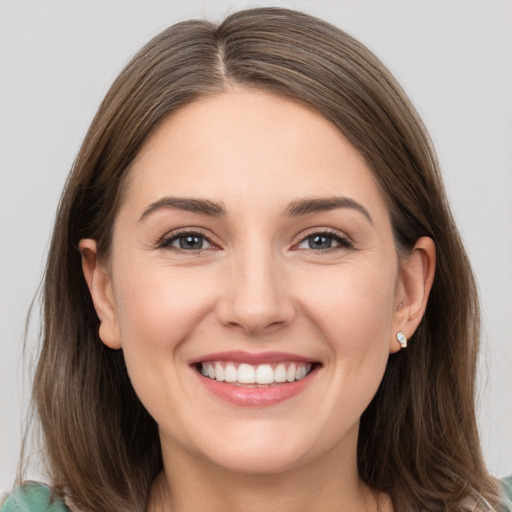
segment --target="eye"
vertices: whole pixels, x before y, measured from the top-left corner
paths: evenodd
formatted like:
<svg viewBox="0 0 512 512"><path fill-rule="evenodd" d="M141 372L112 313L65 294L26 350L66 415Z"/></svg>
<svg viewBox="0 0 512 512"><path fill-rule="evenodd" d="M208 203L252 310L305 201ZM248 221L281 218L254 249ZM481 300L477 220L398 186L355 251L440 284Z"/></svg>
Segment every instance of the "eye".
<svg viewBox="0 0 512 512"><path fill-rule="evenodd" d="M316 232L309 235L297 244L297 248L318 251L327 251L332 249L345 248L353 248L352 244L349 240L337 233L327 232Z"/></svg>
<svg viewBox="0 0 512 512"><path fill-rule="evenodd" d="M210 249L215 247L203 234L195 232L183 232L166 237L162 240L159 247L168 248L185 251L200 251L206 249Z"/></svg>

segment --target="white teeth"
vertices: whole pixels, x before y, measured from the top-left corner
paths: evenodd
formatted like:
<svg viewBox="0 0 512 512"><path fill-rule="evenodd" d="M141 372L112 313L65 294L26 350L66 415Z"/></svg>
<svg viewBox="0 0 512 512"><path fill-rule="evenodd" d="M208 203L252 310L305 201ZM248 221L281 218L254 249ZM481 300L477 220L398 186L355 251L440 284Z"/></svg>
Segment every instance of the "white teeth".
<svg viewBox="0 0 512 512"><path fill-rule="evenodd" d="M256 382L259 384L270 384L274 382L274 371L270 365L265 364L257 366L256 375Z"/></svg>
<svg viewBox="0 0 512 512"><path fill-rule="evenodd" d="M238 375L237 370L233 364L229 363L228 363L224 371L224 375L225 381L230 383L233 382L237 381Z"/></svg>
<svg viewBox="0 0 512 512"><path fill-rule="evenodd" d="M256 372L254 368L248 364L240 364L238 371L238 382L245 384L251 384L255 383L256 379Z"/></svg>
<svg viewBox="0 0 512 512"><path fill-rule="evenodd" d="M230 362L224 363L218 361L216 362L206 362L201 364L200 371L202 375L211 379L221 382L244 384L270 385L276 383L294 382L305 378L311 370L312 364L296 363L280 363L276 365L264 364L255 366L245 363L239 364L238 369L235 363Z"/></svg>
<svg viewBox="0 0 512 512"><path fill-rule="evenodd" d="M301 367L297 369L296 378L296 380L300 380L304 378L306 375L306 371L305 367Z"/></svg>
<svg viewBox="0 0 512 512"><path fill-rule="evenodd" d="M215 377L217 381L224 381L225 379L224 373L224 369L218 361L215 365Z"/></svg>
<svg viewBox="0 0 512 512"><path fill-rule="evenodd" d="M288 383L289 382L292 382L296 380L296 368L295 364L292 363L288 369L286 374Z"/></svg>
<svg viewBox="0 0 512 512"><path fill-rule="evenodd" d="M287 378L286 377L286 369L285 365L281 363L276 368L274 372L275 376L275 382L281 383L286 382Z"/></svg>

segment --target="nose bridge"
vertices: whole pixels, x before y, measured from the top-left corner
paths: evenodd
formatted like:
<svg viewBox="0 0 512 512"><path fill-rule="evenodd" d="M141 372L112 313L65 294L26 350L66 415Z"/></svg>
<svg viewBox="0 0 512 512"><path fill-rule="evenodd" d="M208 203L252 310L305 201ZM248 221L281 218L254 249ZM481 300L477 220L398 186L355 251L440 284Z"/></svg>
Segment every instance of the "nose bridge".
<svg viewBox="0 0 512 512"><path fill-rule="evenodd" d="M234 254L231 263L231 279L223 299L222 320L225 324L237 325L243 328L248 333L258 333L278 328L291 322L295 313L292 299L289 295L286 284L286 276L282 264L270 245L258 243L246 243L243 249Z"/></svg>

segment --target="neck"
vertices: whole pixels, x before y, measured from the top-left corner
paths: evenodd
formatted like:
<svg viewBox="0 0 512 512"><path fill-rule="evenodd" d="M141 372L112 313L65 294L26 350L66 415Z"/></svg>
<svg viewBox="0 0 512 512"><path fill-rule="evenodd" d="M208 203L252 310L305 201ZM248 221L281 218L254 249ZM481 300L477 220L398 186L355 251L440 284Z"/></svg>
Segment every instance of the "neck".
<svg viewBox="0 0 512 512"><path fill-rule="evenodd" d="M375 512L391 512L392 508L389 497L372 491L360 479L358 475L355 453L348 455L340 464L339 451L333 450L331 454L291 470L276 473L254 474L234 472L214 465L204 460L199 461L192 454L184 452L178 454L174 449L172 459L167 460L164 452L164 470L156 479L151 489L147 512L188 512L207 508L209 512L223 512L227 510L235 512L267 512L272 509L282 512L309 512L313 509L317 512Z"/></svg>

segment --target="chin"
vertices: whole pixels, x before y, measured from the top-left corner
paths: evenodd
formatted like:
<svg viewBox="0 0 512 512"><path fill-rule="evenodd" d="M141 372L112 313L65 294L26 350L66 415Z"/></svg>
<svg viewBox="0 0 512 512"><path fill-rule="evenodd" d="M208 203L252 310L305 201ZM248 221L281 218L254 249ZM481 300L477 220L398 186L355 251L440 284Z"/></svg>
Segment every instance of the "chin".
<svg viewBox="0 0 512 512"><path fill-rule="evenodd" d="M229 450L222 453L212 454L210 461L216 466L226 471L233 473L249 475L275 475L285 473L301 467L307 463L303 454L292 453L288 453L280 451L276 452L275 447L271 449L265 450L257 449Z"/></svg>
<svg viewBox="0 0 512 512"><path fill-rule="evenodd" d="M218 433L212 432L210 437L199 442L196 440L191 442L196 448L196 454L208 460L212 465L232 473L258 475L274 475L286 473L308 465L324 458L326 454L332 450L337 451L335 438L328 432L322 432L310 425L308 429L300 428L294 428L290 425L273 425L268 422L260 422L257 426L253 424L249 429L247 424L238 429L232 428Z"/></svg>

